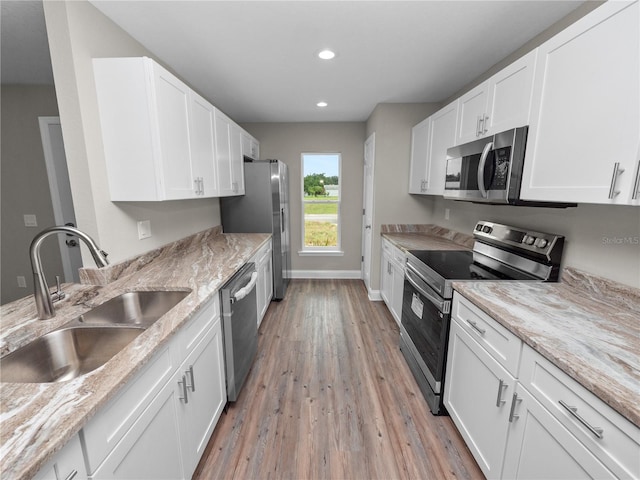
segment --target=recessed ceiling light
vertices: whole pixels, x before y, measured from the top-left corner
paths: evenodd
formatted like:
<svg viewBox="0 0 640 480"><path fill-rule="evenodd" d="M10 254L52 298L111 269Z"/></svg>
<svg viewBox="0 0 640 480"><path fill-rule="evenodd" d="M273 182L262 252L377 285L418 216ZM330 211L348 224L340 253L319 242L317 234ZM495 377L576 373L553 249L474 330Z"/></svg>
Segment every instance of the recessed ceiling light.
<svg viewBox="0 0 640 480"><path fill-rule="evenodd" d="M323 59L324 60L328 60L333 59L336 55L333 51L326 49L318 53L319 58Z"/></svg>
<svg viewBox="0 0 640 480"><path fill-rule="evenodd" d="M322 101L317 103L317 106L323 108L323 107L327 107L328 106L327 102Z"/></svg>

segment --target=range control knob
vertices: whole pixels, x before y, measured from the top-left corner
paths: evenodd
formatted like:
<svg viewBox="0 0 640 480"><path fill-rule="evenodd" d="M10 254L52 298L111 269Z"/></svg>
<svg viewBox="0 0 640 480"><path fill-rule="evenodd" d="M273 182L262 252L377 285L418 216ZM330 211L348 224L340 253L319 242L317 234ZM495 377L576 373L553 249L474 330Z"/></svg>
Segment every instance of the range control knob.
<svg viewBox="0 0 640 480"><path fill-rule="evenodd" d="M535 242L535 246L539 248L544 248L548 245L548 241L546 239L542 238L538 238Z"/></svg>
<svg viewBox="0 0 640 480"><path fill-rule="evenodd" d="M488 226L485 225L483 228L483 232L486 233L491 233L492 231L492 227Z"/></svg>
<svg viewBox="0 0 640 480"><path fill-rule="evenodd" d="M522 242L526 244L527 245L533 245L537 238L529 235L525 235Z"/></svg>

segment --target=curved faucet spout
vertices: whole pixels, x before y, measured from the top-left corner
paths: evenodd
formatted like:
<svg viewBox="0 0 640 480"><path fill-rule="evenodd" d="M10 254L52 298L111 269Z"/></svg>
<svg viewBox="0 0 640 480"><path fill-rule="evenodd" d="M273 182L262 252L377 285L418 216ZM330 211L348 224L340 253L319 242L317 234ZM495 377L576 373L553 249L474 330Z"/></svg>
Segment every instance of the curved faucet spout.
<svg viewBox="0 0 640 480"><path fill-rule="evenodd" d="M99 248L95 242L90 236L74 227L64 226L53 226L42 231L33 239L29 250L34 280L34 293L39 319L47 319L55 316L55 312L52 300L43 270L42 263L40 257L40 248L44 240L51 235L63 233L75 236L82 240L88 248L95 262L98 267L104 267L108 265L107 254Z"/></svg>

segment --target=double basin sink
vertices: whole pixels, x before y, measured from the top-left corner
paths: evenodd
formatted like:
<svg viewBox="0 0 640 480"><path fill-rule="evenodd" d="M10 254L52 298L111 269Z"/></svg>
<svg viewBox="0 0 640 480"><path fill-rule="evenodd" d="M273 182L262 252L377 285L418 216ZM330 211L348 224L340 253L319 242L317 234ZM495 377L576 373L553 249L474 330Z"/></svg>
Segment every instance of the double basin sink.
<svg viewBox="0 0 640 480"><path fill-rule="evenodd" d="M190 291L136 291L122 294L92 309L61 327L33 341L0 359L0 381L19 383L50 383L70 380L90 372L103 365L149 327L188 295Z"/></svg>

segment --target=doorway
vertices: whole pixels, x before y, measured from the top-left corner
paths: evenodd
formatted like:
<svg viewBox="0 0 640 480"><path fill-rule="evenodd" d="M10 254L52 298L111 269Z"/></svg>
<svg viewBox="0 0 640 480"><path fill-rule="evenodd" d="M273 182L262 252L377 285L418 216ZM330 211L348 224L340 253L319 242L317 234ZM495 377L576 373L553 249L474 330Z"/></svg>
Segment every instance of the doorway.
<svg viewBox="0 0 640 480"><path fill-rule="evenodd" d="M44 153L45 162L50 189L55 222L56 225L64 225L75 226L76 222L64 147L61 126L59 117L38 117ZM63 267L64 282L71 282L80 283L78 269L82 267L81 253L78 241L70 235L57 235Z"/></svg>

